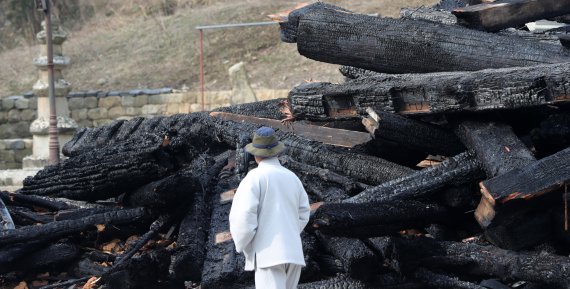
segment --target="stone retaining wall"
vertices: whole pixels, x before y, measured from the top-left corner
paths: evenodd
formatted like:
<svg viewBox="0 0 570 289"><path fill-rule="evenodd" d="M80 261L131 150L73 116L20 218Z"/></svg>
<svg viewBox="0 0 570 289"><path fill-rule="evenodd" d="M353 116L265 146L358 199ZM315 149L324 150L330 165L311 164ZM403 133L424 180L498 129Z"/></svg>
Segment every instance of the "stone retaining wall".
<svg viewBox="0 0 570 289"><path fill-rule="evenodd" d="M77 123L79 127L95 127L108 124L117 119L130 119L136 117L150 117L202 111L202 97L200 92L167 88L153 89L105 92L99 91L71 92L68 97L68 104L71 116ZM21 168L22 158L32 154L31 141L32 136L29 130L30 125L37 117L37 98L29 93L25 95L4 97L0 99L0 169ZM230 105L232 95L231 91L206 91L204 95L204 110ZM254 90L258 101L264 100L287 97L289 90L267 90ZM23 149L20 142L25 142Z"/></svg>

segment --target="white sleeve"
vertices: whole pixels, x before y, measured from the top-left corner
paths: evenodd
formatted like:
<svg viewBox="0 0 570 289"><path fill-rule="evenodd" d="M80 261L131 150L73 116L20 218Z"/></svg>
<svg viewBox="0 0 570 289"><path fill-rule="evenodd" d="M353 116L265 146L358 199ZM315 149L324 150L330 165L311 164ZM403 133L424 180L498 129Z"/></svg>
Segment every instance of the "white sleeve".
<svg viewBox="0 0 570 289"><path fill-rule="evenodd" d="M300 228L299 232L302 232L309 220L310 216L310 206L308 196L301 182L299 180L300 186L300 190L301 190L299 202L299 228Z"/></svg>
<svg viewBox="0 0 570 289"><path fill-rule="evenodd" d="M243 252L246 247L250 244L256 233L257 227L258 226L257 217L260 193L259 182L250 176L246 176L239 185L233 200L229 216L230 230L236 249L238 253Z"/></svg>

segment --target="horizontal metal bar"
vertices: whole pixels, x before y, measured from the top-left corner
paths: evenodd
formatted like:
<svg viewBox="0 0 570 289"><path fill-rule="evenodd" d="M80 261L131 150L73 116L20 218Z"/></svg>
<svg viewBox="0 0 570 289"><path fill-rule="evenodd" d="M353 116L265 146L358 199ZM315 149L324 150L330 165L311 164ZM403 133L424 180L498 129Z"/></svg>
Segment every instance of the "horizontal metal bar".
<svg viewBox="0 0 570 289"><path fill-rule="evenodd" d="M196 26L195 29L200 30L210 29L229 28L243 27L250 26L254 26L273 25L278 24L278 22L270 21L266 22L256 22L246 23L226 24L211 25L203 26Z"/></svg>

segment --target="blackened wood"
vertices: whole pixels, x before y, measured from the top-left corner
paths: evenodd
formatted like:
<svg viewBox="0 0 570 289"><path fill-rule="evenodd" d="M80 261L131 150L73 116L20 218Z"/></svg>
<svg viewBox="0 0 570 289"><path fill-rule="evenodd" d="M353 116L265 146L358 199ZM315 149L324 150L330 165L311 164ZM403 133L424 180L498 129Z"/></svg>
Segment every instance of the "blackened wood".
<svg viewBox="0 0 570 289"><path fill-rule="evenodd" d="M4 230L15 229L15 225L8 209L0 197L0 228Z"/></svg>
<svg viewBox="0 0 570 289"><path fill-rule="evenodd" d="M493 32L509 27L518 27L522 26L526 23L542 19L559 16L570 13L570 1L564 0L542 0L538 1L530 0L506 0L490 3L486 3L455 9L452 12L458 19L459 24L470 28Z"/></svg>
<svg viewBox="0 0 570 289"><path fill-rule="evenodd" d="M340 274L328 279L306 283L299 284L297 287L299 289L319 289L323 288L340 289L365 289L372 288L365 283L359 280L356 280L345 274Z"/></svg>
<svg viewBox="0 0 570 289"><path fill-rule="evenodd" d="M51 244L46 247L24 257L13 263L13 270L24 270L27 272L32 272L43 269L55 269L60 268L80 256L80 250L75 244L69 243L54 243L56 244Z"/></svg>
<svg viewBox="0 0 570 289"><path fill-rule="evenodd" d="M61 288L65 286L74 286L74 284L76 284L87 281L88 280L92 277L88 276L86 277L85 277L74 279L70 279L65 281L59 282L52 284L40 287L39 289L44 289Z"/></svg>
<svg viewBox="0 0 570 289"><path fill-rule="evenodd" d="M349 66L344 65L339 68L339 72L348 79L366 78L367 77L380 76L384 75L384 74L369 70L361 68L350 66Z"/></svg>
<svg viewBox="0 0 570 289"><path fill-rule="evenodd" d="M217 156L215 159L208 156L200 156L200 160L195 166L194 173L202 188L194 193L194 201L180 223L178 231L178 235L176 243L177 247L172 256L170 270L172 279L179 283L186 281L190 281L197 282L201 281L203 264L206 256L206 247L208 239L208 234L210 222L212 195L214 195L211 191L211 184L221 170L223 166L227 164L231 151L228 151Z"/></svg>
<svg viewBox="0 0 570 289"><path fill-rule="evenodd" d="M399 238L391 237L384 246L384 262L399 264L404 274L410 274L420 267L425 267L427 269L468 278L495 277L500 279L513 281L522 280L546 284L543 288L570 288L570 273L568 269L570 265L570 258L545 252L517 252L501 249L492 245L480 245L472 243L441 241L436 241L430 238Z"/></svg>
<svg viewBox="0 0 570 289"><path fill-rule="evenodd" d="M531 130L530 136L538 158L544 157L555 153L569 146L570 146L570 112L566 111L566 112L553 113L546 119L536 124L536 127Z"/></svg>
<svg viewBox="0 0 570 289"><path fill-rule="evenodd" d="M323 275L322 271L321 266L318 261L318 256L322 253L318 244L317 237L312 233L307 230L301 231L301 239L304 257L306 266L301 269L300 283L315 281L320 279Z"/></svg>
<svg viewBox="0 0 570 289"><path fill-rule="evenodd" d="M376 138L381 138L396 142L398 144L413 150L422 151L427 154L452 156L465 151L465 147L452 132L442 127L428 123L408 118L395 114L382 111L370 107L366 109L369 116L367 119L371 125L366 127L369 132Z"/></svg>
<svg viewBox="0 0 570 289"><path fill-rule="evenodd" d="M432 6L432 8L438 10L451 11L454 9L464 7L470 5L479 4L483 0L442 0L436 4Z"/></svg>
<svg viewBox="0 0 570 289"><path fill-rule="evenodd" d="M196 192L202 189L196 178L192 174L195 168L190 167L179 170L164 178L147 184L131 192L126 193L123 199L125 205L134 207L141 206L164 210L168 210L181 204L187 202L191 202Z"/></svg>
<svg viewBox="0 0 570 289"><path fill-rule="evenodd" d="M378 110L403 114L426 114L471 111L488 111L529 107L551 104L562 104L568 102L570 64L565 62L556 64L497 69L489 69L473 72L448 72L421 74L383 75L349 80L340 84L314 82L298 85L291 90L288 97L293 114L298 119L319 120L348 119L365 116L367 107L372 107Z"/></svg>
<svg viewBox="0 0 570 289"><path fill-rule="evenodd" d="M296 161L290 157L285 155L286 156L280 156L279 159L283 165L293 171L299 176L310 175L318 177L321 181L320 183L325 182L341 186L347 196L349 195L353 195L357 192L359 192L369 187L368 185L355 181L343 175L333 172L329 170L314 166L309 165L302 162Z"/></svg>
<svg viewBox="0 0 570 289"><path fill-rule="evenodd" d="M378 260L375 254L359 239L342 237L329 237L319 233L318 232L317 236L320 243L325 250L340 260L343 265L345 272L347 273L353 278L360 280L369 280L378 270Z"/></svg>
<svg viewBox="0 0 570 289"><path fill-rule="evenodd" d="M135 256L128 259L122 269L110 273L106 276L105 281L97 284L105 285L106 288L115 289L127 289L150 288L159 288L159 284L163 284L167 281L168 275L168 270L170 255L169 251L160 247L151 251L145 252L139 256Z"/></svg>
<svg viewBox="0 0 570 289"><path fill-rule="evenodd" d="M154 180L160 179L179 168L181 160L177 158L182 157L171 144L176 140L171 140L167 145L161 136L148 136L143 139L131 139L127 142L95 149L65 160L56 165L49 166L38 172L35 176L26 178L23 187L19 192L23 194L46 195L87 201L103 200L132 190ZM184 153L189 152L189 148L185 148Z"/></svg>
<svg viewBox="0 0 570 289"><path fill-rule="evenodd" d="M115 272L119 272L125 267L126 267L131 258L149 241L156 237L160 231L170 224L172 220L172 215L162 215L156 220L152 223L149 230L144 234L125 252L116 259L114 261L112 267L107 270L101 277L103 284L109 281L110 276L113 276Z"/></svg>
<svg viewBox="0 0 570 289"><path fill-rule="evenodd" d="M82 208L71 210L66 210L58 211L53 217L54 221L72 220L90 216L96 214L109 212L114 211L120 210L123 208L115 207L101 207L99 208Z"/></svg>
<svg viewBox="0 0 570 289"><path fill-rule="evenodd" d="M9 209L11 215L13 219L15 224L19 226L23 226L48 223L54 221L53 215L40 213L34 211L25 207L14 206L10 206Z"/></svg>
<svg viewBox="0 0 570 289"><path fill-rule="evenodd" d="M217 112L223 112L227 113L243 115L252 116L260 118L266 118L270 119L279 120L283 119L285 116L281 110L284 104L285 98L278 99L274 99L234 105L225 107L217 108L212 111Z"/></svg>
<svg viewBox="0 0 570 289"><path fill-rule="evenodd" d="M26 241L19 243L12 244L4 246L0 249L0 274L6 273L15 270L13 265L17 263L17 261L28 255L29 255L46 247L48 242L47 240L33 240L29 241Z"/></svg>
<svg viewBox="0 0 570 289"><path fill-rule="evenodd" d="M368 142L372 139L369 134L362 132L347 130L326 127L308 124L304 124L299 122L294 122L286 124L278 120L248 116L233 114L222 112L211 112L210 116L232 121L252 123L267 126L284 131L290 131L301 137L312 140L331 145L351 148Z"/></svg>
<svg viewBox="0 0 570 289"><path fill-rule="evenodd" d="M457 132L463 142L469 149L473 150L483 169L489 178L504 174L514 169L528 165L536 160L533 154L515 134L510 126L500 123L485 123L481 122L465 121L459 125Z"/></svg>
<svg viewBox="0 0 570 289"><path fill-rule="evenodd" d="M480 183L482 194L486 198L493 204L505 203L513 200L520 199L528 200L555 190L561 187L566 183L570 182L570 148L567 148L557 153L534 162L528 165Z"/></svg>
<svg viewBox="0 0 570 289"><path fill-rule="evenodd" d="M24 206L30 208L42 208L46 210L55 211L78 208L76 206L48 197L21 194L17 192L13 193L4 191L0 193L0 198L7 204L12 204Z"/></svg>
<svg viewBox="0 0 570 289"><path fill-rule="evenodd" d="M429 270L422 268L418 268L413 274L413 278L425 284L430 288L443 289L447 288L452 289L483 289L488 288L473 283L460 280L458 278L449 276L442 274L438 274Z"/></svg>
<svg viewBox="0 0 570 289"><path fill-rule="evenodd" d="M348 13L335 6L316 3L293 11L289 14L288 21L282 24L281 39L286 42L296 42L300 54L311 59L329 63L355 66L380 72L395 73L480 70L487 68L509 67L534 65L540 63L557 63L567 61L570 54L559 47L546 44L528 42L521 39L505 37L457 26L440 24L434 22L372 17L362 14ZM489 49L491 44L494 49Z"/></svg>
<svg viewBox="0 0 570 289"><path fill-rule="evenodd" d="M109 268L91 260L87 258L83 258L78 261L75 264L71 265L72 271L75 276L102 276Z"/></svg>
<svg viewBox="0 0 570 289"><path fill-rule="evenodd" d="M351 203L325 203L317 209L311 219L311 224L313 228L318 230L327 235L336 236L341 236L357 238L365 238L395 234L399 231L406 229L416 228L420 229L430 224L440 222L449 216L448 212L444 207L434 204L428 204L411 200L403 201L399 200L394 201L380 202L369 202L357 204Z"/></svg>
<svg viewBox="0 0 570 289"><path fill-rule="evenodd" d="M384 201L402 199L411 199L428 196L447 186L455 186L472 182L483 178L483 173L478 162L474 157L472 152L465 152L445 160L441 164L427 168L421 170L409 175L383 183L377 186L368 189L342 202L351 203L362 203L374 201Z"/></svg>
<svg viewBox="0 0 570 289"><path fill-rule="evenodd" d="M450 25L457 24L457 19L452 13L448 11L440 10L428 7L413 7L411 8L404 8L400 9L400 17L405 19L416 20L423 20L435 22Z"/></svg>
<svg viewBox="0 0 570 289"><path fill-rule="evenodd" d="M204 262L201 280L201 287L205 289L232 288L253 284L253 272L248 272L244 271L245 261L243 254L237 254L229 229L229 214L231 207L231 202L229 202L222 196L223 192L236 187L239 183L235 174L231 179L227 179L219 183L213 198L211 221L206 250L206 257Z"/></svg>
<svg viewBox="0 0 570 289"><path fill-rule="evenodd" d="M54 239L59 237L89 229L95 229L95 224L119 224L133 222L138 222L149 216L149 212L143 208L127 209L94 215L76 220L70 220L53 222L38 226L28 226L12 230L6 230L0 231L0 245L2 245L36 239Z"/></svg>

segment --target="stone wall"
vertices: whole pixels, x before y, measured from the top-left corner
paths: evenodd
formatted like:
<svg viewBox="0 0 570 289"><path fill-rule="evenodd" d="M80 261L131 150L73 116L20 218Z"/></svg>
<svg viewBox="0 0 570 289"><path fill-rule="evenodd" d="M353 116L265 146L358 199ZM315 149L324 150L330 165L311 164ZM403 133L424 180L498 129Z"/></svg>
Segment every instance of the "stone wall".
<svg viewBox="0 0 570 289"><path fill-rule="evenodd" d="M150 117L202 111L202 97L200 92L167 88L153 89L103 92L99 91L71 92L68 97L68 104L71 116L80 127L95 127L108 124L117 119L130 119L136 117ZM0 98L0 169L6 169L21 168L22 158L32 154L32 137L29 130L30 124L37 118L37 98L31 94L20 96L12 96ZM232 101L232 91L206 91L204 95L204 110L230 105ZM257 100L264 100L287 97L289 90L255 90Z"/></svg>

